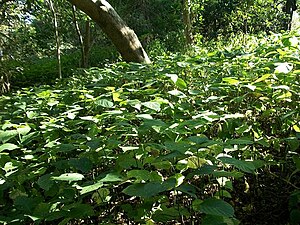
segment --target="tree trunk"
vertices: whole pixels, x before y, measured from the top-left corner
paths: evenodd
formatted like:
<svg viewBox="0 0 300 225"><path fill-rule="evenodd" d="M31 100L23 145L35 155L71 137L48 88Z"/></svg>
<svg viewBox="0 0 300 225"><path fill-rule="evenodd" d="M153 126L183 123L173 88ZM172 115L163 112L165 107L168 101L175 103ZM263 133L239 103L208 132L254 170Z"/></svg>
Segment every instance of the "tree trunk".
<svg viewBox="0 0 300 225"><path fill-rule="evenodd" d="M187 45L191 45L193 43L192 30L190 11L190 0L183 0L183 15L184 29L186 40Z"/></svg>
<svg viewBox="0 0 300 225"><path fill-rule="evenodd" d="M88 67L89 61L89 55L91 47L91 33L90 20L87 20L85 24L85 33L83 41L84 48L83 63L83 67Z"/></svg>
<svg viewBox="0 0 300 225"><path fill-rule="evenodd" d="M291 30L291 25L293 16L293 12L297 10L296 0L286 0L286 2L283 8L283 10L287 15L288 13L288 18L285 24L285 29L287 30Z"/></svg>
<svg viewBox="0 0 300 225"><path fill-rule="evenodd" d="M76 16L76 7L74 4L72 7L73 17L73 21L77 35L78 37L81 50L81 60L80 67L87 68L89 63L88 64L89 58L89 54L92 44L91 45L90 24L90 20L86 21L85 26L85 32L84 36L83 36L78 24L78 22Z"/></svg>
<svg viewBox="0 0 300 225"><path fill-rule="evenodd" d="M55 31L56 49L58 65L58 71L59 77L61 80L62 76L62 72L61 57L60 40L58 24L57 17L55 10L54 5L52 1L53 0L48 0L49 7L53 17L53 24Z"/></svg>
<svg viewBox="0 0 300 225"><path fill-rule="evenodd" d="M130 62L147 63L151 62L147 54L143 48L138 38L132 29L129 28L112 7L106 0L67 0L72 4L87 14L94 21L100 26L103 31L109 38L113 43L125 61Z"/></svg>

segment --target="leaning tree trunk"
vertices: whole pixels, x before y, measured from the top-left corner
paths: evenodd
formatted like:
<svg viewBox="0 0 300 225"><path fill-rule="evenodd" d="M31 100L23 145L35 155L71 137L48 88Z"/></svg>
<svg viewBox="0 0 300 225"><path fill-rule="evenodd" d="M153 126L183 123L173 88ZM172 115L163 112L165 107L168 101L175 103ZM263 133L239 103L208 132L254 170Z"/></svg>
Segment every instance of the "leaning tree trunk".
<svg viewBox="0 0 300 225"><path fill-rule="evenodd" d="M143 48L138 38L132 29L129 28L126 24L120 17L109 3L105 0L67 0L72 4L87 14L91 19L97 23L106 34L116 47L119 52L125 61L130 62L146 63L150 63L150 60L147 54Z"/></svg>

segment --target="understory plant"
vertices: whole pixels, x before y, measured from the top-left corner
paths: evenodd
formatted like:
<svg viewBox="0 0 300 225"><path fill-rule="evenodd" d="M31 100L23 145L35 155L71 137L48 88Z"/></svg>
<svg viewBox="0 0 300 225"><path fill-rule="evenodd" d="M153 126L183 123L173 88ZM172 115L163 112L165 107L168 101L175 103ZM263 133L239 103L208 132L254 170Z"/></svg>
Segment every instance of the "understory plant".
<svg viewBox="0 0 300 225"><path fill-rule="evenodd" d="M235 48L210 51L201 47L194 55L174 55L157 57L152 65L117 63L105 67L77 71L74 76L60 81L52 86L28 87L0 97L0 221L4 224L148 224L200 224L205 225L228 224L299 224L299 174L300 166L299 149L300 127L300 88L299 37L295 35L275 35L252 48Z"/></svg>

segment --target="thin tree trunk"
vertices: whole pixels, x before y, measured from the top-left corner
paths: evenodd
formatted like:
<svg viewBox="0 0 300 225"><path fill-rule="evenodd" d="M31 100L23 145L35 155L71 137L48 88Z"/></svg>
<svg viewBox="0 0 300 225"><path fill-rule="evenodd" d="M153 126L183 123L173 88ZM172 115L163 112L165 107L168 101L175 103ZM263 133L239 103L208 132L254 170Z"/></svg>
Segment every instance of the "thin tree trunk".
<svg viewBox="0 0 300 225"><path fill-rule="evenodd" d="M190 7L191 5L190 0L183 0L183 13L184 31L187 45L191 45L193 42L192 31L191 18L190 14L191 15Z"/></svg>
<svg viewBox="0 0 300 225"><path fill-rule="evenodd" d="M62 76L62 72L61 57L60 40L58 24L57 16L55 10L54 5L52 1L53 0L48 0L49 7L53 17L53 23L55 31L56 49L58 65L58 71L59 77L61 80Z"/></svg>
<svg viewBox="0 0 300 225"><path fill-rule="evenodd" d="M83 41L84 48L83 61L83 65L84 67L88 67L89 61L89 55L91 47L91 34L90 21L88 21L90 20L86 21L85 26L85 33Z"/></svg>
<svg viewBox="0 0 300 225"><path fill-rule="evenodd" d="M77 21L76 16L76 6L74 5L72 5L72 9L73 21L78 38L81 50L81 65L79 66L85 67L86 64L85 59L85 48L82 34Z"/></svg>
<svg viewBox="0 0 300 225"><path fill-rule="evenodd" d="M132 29L129 28L126 24L120 17L109 3L105 0L100 0L96 1L90 0L67 0L72 4L87 14L94 21L100 26L103 31L109 38L113 43L125 61L130 62L149 63L151 62L147 54L143 48L138 38Z"/></svg>

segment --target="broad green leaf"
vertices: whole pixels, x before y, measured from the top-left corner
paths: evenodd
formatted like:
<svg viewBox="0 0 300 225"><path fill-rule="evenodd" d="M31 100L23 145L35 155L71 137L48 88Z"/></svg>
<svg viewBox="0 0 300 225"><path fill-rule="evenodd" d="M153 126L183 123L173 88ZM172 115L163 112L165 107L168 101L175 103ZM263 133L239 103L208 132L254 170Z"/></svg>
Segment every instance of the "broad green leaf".
<svg viewBox="0 0 300 225"><path fill-rule="evenodd" d="M41 188L47 191L53 186L54 182L51 178L51 174L47 174L42 176L38 179L37 183Z"/></svg>
<svg viewBox="0 0 300 225"><path fill-rule="evenodd" d="M233 218L224 217L222 216L210 215L206 215L203 219L201 225L236 225L240 224L239 221Z"/></svg>
<svg viewBox="0 0 300 225"><path fill-rule="evenodd" d="M124 177L117 173L108 173L110 174L106 174L105 177L100 180L102 182L114 182L123 181L124 179Z"/></svg>
<svg viewBox="0 0 300 225"><path fill-rule="evenodd" d="M59 101L52 99L50 99L47 104L48 106L52 107L60 103L59 102Z"/></svg>
<svg viewBox="0 0 300 225"><path fill-rule="evenodd" d="M292 158L295 164L297 169L300 170L300 159L299 155L294 155Z"/></svg>
<svg viewBox="0 0 300 225"><path fill-rule="evenodd" d="M130 185L122 191L124 193L130 196L137 196L145 198L149 198L154 196L160 193L171 189L175 187L176 183L176 180L174 179L170 179L163 182L159 182L139 183Z"/></svg>
<svg viewBox="0 0 300 225"><path fill-rule="evenodd" d="M278 63L274 64L278 66L275 68L275 73L282 73L286 74L290 72L293 68L292 64L288 63L284 62L286 63Z"/></svg>
<svg viewBox="0 0 300 225"><path fill-rule="evenodd" d="M95 123L98 123L99 121L99 119L94 116L83 116L85 117L80 117L81 120L91 121Z"/></svg>
<svg viewBox="0 0 300 225"><path fill-rule="evenodd" d="M97 106L100 106L106 108L111 108L115 105L114 104L113 102L108 100L109 99L98 99L93 103Z"/></svg>
<svg viewBox="0 0 300 225"><path fill-rule="evenodd" d="M81 195L92 192L102 187L103 186L103 182L98 182L96 183L91 185L80 187L77 188L81 189L80 192Z"/></svg>
<svg viewBox="0 0 300 225"><path fill-rule="evenodd" d="M272 75L270 74L266 74L264 75L253 82L254 83L258 83L264 81L270 77Z"/></svg>
<svg viewBox="0 0 300 225"><path fill-rule="evenodd" d="M182 92L178 90L171 90L173 91L168 91L168 93L179 98L186 98L187 96Z"/></svg>
<svg viewBox="0 0 300 225"><path fill-rule="evenodd" d="M284 99L292 97L292 93L288 91L289 92L284 93L281 95L277 96L277 99Z"/></svg>
<svg viewBox="0 0 300 225"><path fill-rule="evenodd" d="M240 138L236 139L232 139L225 142L228 144L235 145L235 144L240 145L250 145L254 143L250 138Z"/></svg>
<svg viewBox="0 0 300 225"><path fill-rule="evenodd" d="M207 142L209 140L206 136L201 134L202 135L196 136L192 136L188 138L191 142L198 144L201 144Z"/></svg>
<svg viewBox="0 0 300 225"><path fill-rule="evenodd" d="M150 115L152 114L137 114L136 117L138 118L151 120L154 118Z"/></svg>
<svg viewBox="0 0 300 225"><path fill-rule="evenodd" d="M176 188L177 191L180 191L189 195L195 198L197 198L196 193L197 192L195 187L193 185L189 184L183 184Z"/></svg>
<svg viewBox="0 0 300 225"><path fill-rule="evenodd" d="M158 112L161 110L161 106L160 103L156 102L145 102L140 104L142 104L142 105L150 109L154 110Z"/></svg>
<svg viewBox="0 0 300 225"><path fill-rule="evenodd" d="M41 199L32 197L32 198L25 196L20 196L16 198L14 202L15 207L21 212L22 212L26 214L31 214L36 206L36 205L40 203Z"/></svg>
<svg viewBox="0 0 300 225"><path fill-rule="evenodd" d="M27 125L21 125L17 128L17 132L22 135L26 135L27 134L31 131L31 127L26 124Z"/></svg>
<svg viewBox="0 0 300 225"><path fill-rule="evenodd" d="M38 112L32 111L26 111L26 115L29 119L33 119L37 117L39 114Z"/></svg>
<svg viewBox="0 0 300 225"><path fill-rule="evenodd" d="M163 205L161 208L155 211L152 217L153 220L157 222L165 222L165 223L169 221L179 220L179 219L184 216L189 218L190 214L187 209L186 209L182 207L173 207L167 208L167 207Z"/></svg>
<svg viewBox="0 0 300 225"><path fill-rule="evenodd" d="M138 150L139 148L140 147L132 146L120 146L121 149L125 152L134 150Z"/></svg>
<svg viewBox="0 0 300 225"><path fill-rule="evenodd" d="M239 160L234 158L224 157L219 157L218 159L223 162L223 163L232 165L245 172L249 173L253 173L255 171L256 167L255 167L253 162L249 161Z"/></svg>
<svg viewBox="0 0 300 225"><path fill-rule="evenodd" d="M210 215L219 216L230 217L234 217L234 210L232 206L226 202L220 199L212 198L211 198L203 201L199 206L199 211L201 211L203 213Z"/></svg>
<svg viewBox="0 0 300 225"><path fill-rule="evenodd" d="M150 172L146 170L131 170L127 172L127 177L130 178L136 178L138 182L139 181L146 181L150 180L151 176L150 178Z"/></svg>
<svg viewBox="0 0 300 225"><path fill-rule="evenodd" d="M187 84L186 83L182 78L178 78L175 84L179 89L186 89L187 88Z"/></svg>
<svg viewBox="0 0 300 225"><path fill-rule="evenodd" d="M74 145L70 144L62 144L57 146L57 150L61 152L67 152L75 150L76 148Z"/></svg>
<svg viewBox="0 0 300 225"><path fill-rule="evenodd" d="M166 74L166 75L168 78L169 76L175 85L178 79L178 75L176 74Z"/></svg>
<svg viewBox="0 0 300 225"><path fill-rule="evenodd" d="M0 140L3 144L4 143L8 141L18 135L18 131L16 130L6 130L4 131L0 130Z"/></svg>
<svg viewBox="0 0 300 225"><path fill-rule="evenodd" d="M229 83L229 84L233 85L237 85L239 82L240 81L231 77L224 77L226 78L222 78L223 82Z"/></svg>
<svg viewBox="0 0 300 225"><path fill-rule="evenodd" d="M92 164L91 160L90 160L87 158L80 158L78 159L71 159L69 160L69 164L82 172L86 173L87 172L92 169L93 164Z"/></svg>
<svg viewBox="0 0 300 225"><path fill-rule="evenodd" d="M100 205L101 204L109 201L110 199L110 195L109 197L110 192L108 188L101 188L97 190L92 196L92 197L96 202L96 203Z"/></svg>
<svg viewBox="0 0 300 225"><path fill-rule="evenodd" d="M66 174L62 174L59 176L58 177L54 176L51 177L52 180L65 181L79 181L83 179L85 177L81 174L77 173L64 173Z"/></svg>
<svg viewBox="0 0 300 225"><path fill-rule="evenodd" d="M5 150L14 150L19 148L17 145L9 143L5 143L5 144L0 145L0 152L4 151Z"/></svg>

